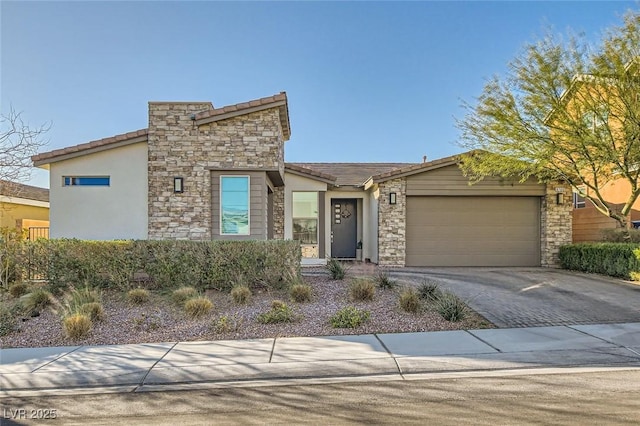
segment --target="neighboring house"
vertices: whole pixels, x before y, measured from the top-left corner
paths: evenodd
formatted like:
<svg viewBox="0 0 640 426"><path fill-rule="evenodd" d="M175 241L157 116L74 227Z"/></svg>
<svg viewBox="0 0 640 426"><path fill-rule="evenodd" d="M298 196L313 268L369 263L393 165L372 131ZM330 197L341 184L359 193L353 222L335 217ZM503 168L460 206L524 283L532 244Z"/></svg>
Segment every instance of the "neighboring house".
<svg viewBox="0 0 640 426"><path fill-rule="evenodd" d="M549 266L555 264L559 246L571 242L571 203L556 204L556 192L568 190L560 185L547 186L531 181L522 184L492 178L471 186L457 167L457 156L416 164L390 163L284 163L284 145L291 135L286 93L217 109L209 102L150 102L148 128L34 156L34 165L50 170L51 206L51 236L90 239L295 239L301 241L304 264L323 264L327 257L367 260L385 266Z"/></svg>
<svg viewBox="0 0 640 426"><path fill-rule="evenodd" d="M588 112L582 112L581 119L589 125L595 132L605 124L609 124L606 129L611 131L613 140L619 140L624 137L619 117L625 117L624 111L630 106L616 98L615 89L609 88L607 79L597 78L590 75L577 75L571 85L562 96L569 112L581 113L584 105L589 105ZM573 242L601 241L604 237L603 230L621 227L618 222L599 211L592 202L582 196L578 191L574 190L572 196L572 202L574 209L572 213L572 228ZM630 183L627 179L606 178L603 184L599 185L598 190L602 197L613 210L621 210L627 201L632 190ZM628 218L631 225L640 221L640 198L633 205ZM636 60L628 63L625 68L625 72L632 76L640 76L640 61ZM603 112L593 113L593 105L604 106L606 103L610 108L596 108ZM589 194L592 190L583 185L578 188L585 194ZM606 112L610 109L617 112L611 116Z"/></svg>
<svg viewBox="0 0 640 426"><path fill-rule="evenodd" d="M28 232L31 228L31 237L45 237L48 235L49 219L49 191L46 189L3 180L0 180L0 228L15 228L24 229Z"/></svg>

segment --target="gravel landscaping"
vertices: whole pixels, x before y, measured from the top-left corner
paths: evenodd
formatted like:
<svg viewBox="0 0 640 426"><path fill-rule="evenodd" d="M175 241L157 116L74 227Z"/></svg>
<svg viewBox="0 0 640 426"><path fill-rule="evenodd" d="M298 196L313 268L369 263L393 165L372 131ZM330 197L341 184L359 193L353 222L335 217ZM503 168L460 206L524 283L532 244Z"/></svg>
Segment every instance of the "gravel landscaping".
<svg viewBox="0 0 640 426"><path fill-rule="evenodd" d="M415 314L406 313L398 306L398 298L403 285L412 285L404 282L394 289L376 289L374 300L367 302L352 302L349 298L349 278L342 280L332 280L326 275L304 276L304 282L312 287L312 301L305 303L294 303L286 291L255 291L247 305L235 305L229 293L216 291L207 291L205 295L213 302L214 307L209 313L197 319L189 318L182 307L174 303L169 295L152 292L149 300L142 305L136 306L127 301L125 292L105 291L101 294L105 319L95 322L87 337L81 340L72 340L65 336L60 318L48 309L42 311L38 317L20 317L15 331L0 338L0 348L79 345L125 344L136 343L235 339L354 334L431 331L463 329L492 328L492 324L473 311L461 322L447 322L432 306L428 305ZM329 318L345 306L353 306L370 312L370 319L357 328L332 328ZM283 300L291 307L296 320L290 323L262 324L256 320L258 315L269 310L274 299Z"/></svg>

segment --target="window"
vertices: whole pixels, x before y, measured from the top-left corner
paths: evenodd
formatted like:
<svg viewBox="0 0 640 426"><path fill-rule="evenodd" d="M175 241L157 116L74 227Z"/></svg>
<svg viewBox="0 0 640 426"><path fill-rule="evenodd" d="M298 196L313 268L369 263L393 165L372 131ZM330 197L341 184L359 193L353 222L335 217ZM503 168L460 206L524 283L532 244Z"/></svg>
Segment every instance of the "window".
<svg viewBox="0 0 640 426"><path fill-rule="evenodd" d="M110 186L110 176L63 176L63 186Z"/></svg>
<svg viewBox="0 0 640 426"><path fill-rule="evenodd" d="M221 235L250 235L249 218L249 198L250 178L247 176L221 176L220 181L220 231Z"/></svg>
<svg viewBox="0 0 640 426"><path fill-rule="evenodd" d="M577 192L573 192L573 205L575 209L582 208L586 207L585 198L583 197L578 193ZM580 188L581 192L585 190L585 188Z"/></svg>
<svg viewBox="0 0 640 426"><path fill-rule="evenodd" d="M314 192L294 192L293 194L293 239L298 241L302 244L318 244L318 193Z"/></svg>
<svg viewBox="0 0 640 426"><path fill-rule="evenodd" d="M600 106L594 111L589 111L583 115L583 121L586 127L593 132L597 131L604 126L607 125L609 116L608 111L605 106Z"/></svg>

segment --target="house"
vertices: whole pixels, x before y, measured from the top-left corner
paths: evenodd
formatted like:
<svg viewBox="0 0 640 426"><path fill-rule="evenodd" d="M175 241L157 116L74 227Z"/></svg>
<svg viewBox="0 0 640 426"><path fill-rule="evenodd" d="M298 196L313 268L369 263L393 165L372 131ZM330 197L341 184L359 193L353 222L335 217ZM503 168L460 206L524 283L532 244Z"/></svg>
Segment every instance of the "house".
<svg viewBox="0 0 640 426"><path fill-rule="evenodd" d="M24 229L31 238L44 237L48 237L49 217L49 192L47 189L4 180L0 180L0 228L13 228Z"/></svg>
<svg viewBox="0 0 640 426"><path fill-rule="evenodd" d="M304 264L323 264L328 256L349 259L360 259L388 266L554 266L559 246L571 241L570 203L556 204L556 192L568 190L561 184L546 186L535 181L520 183L489 178L471 187L457 166L458 156L417 164L389 163L284 163L284 148L291 134L287 96L284 92L270 97L218 108L207 102L150 102L147 128L33 156L34 165L50 170L51 212L51 236L90 239L295 239L301 241Z"/></svg>
<svg viewBox="0 0 640 426"><path fill-rule="evenodd" d="M593 140L587 140L588 147L600 144L614 147L615 160L595 156L593 161L582 161L586 155L577 155L576 165L581 163L586 184L577 184L572 197L574 210L572 214L573 233L573 242L600 241L604 238L603 230L617 228L621 226L617 220L607 216L609 210L616 212L625 211L629 224L640 222L640 199L631 204L629 198L634 189L631 182L638 178L626 178L617 171L611 172L606 165L615 161L621 164L620 169L628 167L631 174L638 169L636 162L638 122L638 109L640 105L640 98L637 91L640 73L640 61L636 58L625 65L618 76L600 77L586 74L576 75L567 89L561 96L562 108L557 108L548 115L547 122L552 124L557 114L561 116L555 121L565 124L551 126L553 132L560 133L559 138L572 136L583 125ZM597 206L586 197L594 196ZM605 201L600 203L599 197Z"/></svg>

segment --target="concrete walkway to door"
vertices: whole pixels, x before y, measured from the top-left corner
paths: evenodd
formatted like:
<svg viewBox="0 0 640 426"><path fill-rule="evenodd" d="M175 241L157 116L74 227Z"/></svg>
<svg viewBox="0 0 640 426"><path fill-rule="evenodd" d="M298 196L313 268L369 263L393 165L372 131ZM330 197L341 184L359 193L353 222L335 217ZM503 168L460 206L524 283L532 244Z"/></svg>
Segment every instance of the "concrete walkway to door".
<svg viewBox="0 0 640 426"><path fill-rule="evenodd" d="M540 268L506 268L468 267L466 268L406 268L391 270L390 274L399 279L418 285L426 278L438 282L442 288L451 291L466 301L475 310L497 326L503 328L562 325L640 322L640 285L612 278L556 269ZM357 267L351 273L356 273Z"/></svg>

